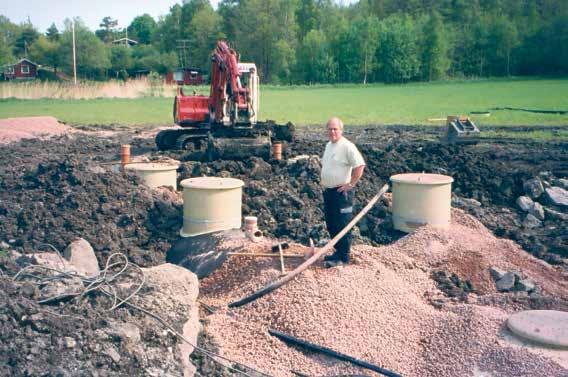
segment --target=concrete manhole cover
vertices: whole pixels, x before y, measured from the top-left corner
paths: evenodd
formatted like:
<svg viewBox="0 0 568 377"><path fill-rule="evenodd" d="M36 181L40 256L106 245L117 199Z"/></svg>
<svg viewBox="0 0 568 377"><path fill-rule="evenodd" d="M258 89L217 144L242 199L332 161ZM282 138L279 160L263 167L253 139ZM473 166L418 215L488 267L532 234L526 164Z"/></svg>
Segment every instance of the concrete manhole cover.
<svg viewBox="0 0 568 377"><path fill-rule="evenodd" d="M560 347L568 347L568 312L564 312L552 310L530 310L516 313L510 316L507 321L508 328L515 334L523 338L531 340L543 344Z"/></svg>

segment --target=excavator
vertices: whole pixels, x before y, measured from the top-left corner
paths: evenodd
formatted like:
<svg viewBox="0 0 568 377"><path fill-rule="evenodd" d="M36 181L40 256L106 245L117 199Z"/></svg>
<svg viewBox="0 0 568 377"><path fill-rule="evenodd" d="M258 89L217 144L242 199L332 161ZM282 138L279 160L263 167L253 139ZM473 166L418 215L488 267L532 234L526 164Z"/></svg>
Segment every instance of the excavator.
<svg viewBox="0 0 568 377"><path fill-rule="evenodd" d="M240 63L238 53L225 41L219 40L212 54L210 95L185 95L182 86L178 87L173 110L174 122L181 127L163 130L156 135L156 143L159 150L181 149L204 152L207 159L242 159L252 155L268 159L271 154L271 144L275 142L293 141L295 129L294 124L279 125L272 121L258 122L259 98L259 77L255 63Z"/></svg>

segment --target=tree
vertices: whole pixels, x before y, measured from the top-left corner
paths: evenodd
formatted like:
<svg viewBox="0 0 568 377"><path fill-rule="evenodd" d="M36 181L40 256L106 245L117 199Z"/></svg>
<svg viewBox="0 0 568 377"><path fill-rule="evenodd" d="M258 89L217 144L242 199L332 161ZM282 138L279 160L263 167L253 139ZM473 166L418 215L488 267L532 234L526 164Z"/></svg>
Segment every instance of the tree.
<svg viewBox="0 0 568 377"><path fill-rule="evenodd" d="M354 38L353 43L355 44L358 55L358 61L359 71L363 77L362 82L366 85L369 72L375 68L376 51L379 43L379 29L380 31L379 20L374 16L368 16L366 17L357 19L352 24L352 35Z"/></svg>
<svg viewBox="0 0 568 377"><path fill-rule="evenodd" d="M76 53L77 72L79 76L94 79L103 77L107 69L110 68L110 62L108 50L102 41L84 25L80 19L75 19ZM60 41L60 52L62 60L62 65L68 72L72 72L73 57L72 48L72 21L66 18L65 23L65 31L61 34Z"/></svg>
<svg viewBox="0 0 568 377"><path fill-rule="evenodd" d="M115 72L117 79L121 74L124 78L128 77L126 71L132 67L133 60L131 54L131 49L124 45L113 45L110 49L110 61L111 69Z"/></svg>
<svg viewBox="0 0 568 377"><path fill-rule="evenodd" d="M300 56L300 69L303 74L303 78L307 83L327 82L331 82L335 81L336 77L335 73L336 69L336 65L329 51L328 45L325 36L321 30L311 30L302 41L302 52Z"/></svg>
<svg viewBox="0 0 568 377"><path fill-rule="evenodd" d="M450 67L451 62L448 56L450 45L446 29L438 12L434 11L428 18L424 26L423 34L422 69L422 77L429 81L440 79L446 75Z"/></svg>
<svg viewBox="0 0 568 377"><path fill-rule="evenodd" d="M175 4L170 8L170 12L164 17L163 17L158 20L157 27L152 37L152 43L159 48L162 52L175 50L177 44L177 40L182 39L181 30L181 24L182 8L179 4Z"/></svg>
<svg viewBox="0 0 568 377"><path fill-rule="evenodd" d="M52 67L54 71L54 75L57 76L57 70L61 63L61 57L58 42L50 40L48 37L41 35L34 43L30 48L30 56L33 60L39 64L47 66Z"/></svg>
<svg viewBox="0 0 568 377"><path fill-rule="evenodd" d="M47 29L46 33L45 33L48 40L54 42L59 40L60 33L55 24L56 23L52 23L50 27Z"/></svg>
<svg viewBox="0 0 568 377"><path fill-rule="evenodd" d="M204 7L196 12L189 25L190 36L189 43L189 58L191 65L205 69L209 67L210 63L210 55L216 44L216 41L224 37L221 31L221 20L219 15L210 7Z"/></svg>
<svg viewBox="0 0 568 377"><path fill-rule="evenodd" d="M380 42L378 50L378 60L380 63L380 73L384 81L389 83L398 82L406 82L413 79L418 75L420 64L418 54L416 31L411 19L404 17L396 16L392 16L382 22Z"/></svg>
<svg viewBox="0 0 568 377"><path fill-rule="evenodd" d="M239 4L239 14L249 15L240 19L240 26L237 30L235 43L245 60L254 61L257 65L259 72L267 81L271 80L273 74L277 72L276 59L281 53L276 49L277 44L282 40L295 49L296 43L295 0L250 0Z"/></svg>
<svg viewBox="0 0 568 377"><path fill-rule="evenodd" d="M29 52L29 47L36 41L40 34L39 33L32 24L28 21L22 25L18 34L15 40L14 50L14 54L19 57L27 57Z"/></svg>
<svg viewBox="0 0 568 377"><path fill-rule="evenodd" d="M136 16L128 27L128 32L131 37L136 40L141 44L150 44L152 40L153 33L155 32L157 25L154 19L148 14L144 14L141 16Z"/></svg>
<svg viewBox="0 0 568 377"><path fill-rule="evenodd" d="M298 37L301 41L312 30L319 29L319 10L320 8L316 2L316 0L300 0L300 4L296 11L296 17L298 24Z"/></svg>
<svg viewBox="0 0 568 377"><path fill-rule="evenodd" d="M13 55L13 50L17 32L18 34L18 26L12 23L9 19L2 15L0 15L0 66L6 64L13 64L15 59Z"/></svg>
<svg viewBox="0 0 568 377"><path fill-rule="evenodd" d="M103 42L108 43L112 42L115 39L116 29L118 22L117 20L113 19L109 16L107 16L102 19L102 22L98 25L102 28L95 32L96 36L100 38Z"/></svg>
<svg viewBox="0 0 568 377"><path fill-rule="evenodd" d="M493 72L502 74L503 72L509 77L511 73L511 56L512 50L518 46L520 42L518 36L517 28L514 23L509 20L506 16L502 15L498 16L495 16L492 20L488 38L488 52L491 56Z"/></svg>

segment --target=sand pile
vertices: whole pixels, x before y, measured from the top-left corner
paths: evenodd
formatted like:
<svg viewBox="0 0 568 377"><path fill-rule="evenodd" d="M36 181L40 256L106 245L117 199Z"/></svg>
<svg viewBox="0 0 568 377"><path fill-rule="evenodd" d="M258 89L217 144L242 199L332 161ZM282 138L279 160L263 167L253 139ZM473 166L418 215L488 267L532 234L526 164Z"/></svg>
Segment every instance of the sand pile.
<svg viewBox="0 0 568 377"><path fill-rule="evenodd" d="M559 271L530 256L511 241L497 239L476 220L460 211L454 211L452 227L446 231L424 228L391 245L383 247L358 246L354 248L354 263L344 268L328 270L315 266L280 289L242 308L221 310L207 318L207 331L224 356L255 367L273 376L291 376L293 370L312 376L363 373L369 375L373 373L328 358L299 351L270 336L266 330L272 328L379 365L405 376L459 376L473 375L526 376L568 376L568 358L566 353L550 354L516 346L507 341L503 323L510 313L523 306L522 300L515 300L516 306L493 306L491 298L506 295L496 292L487 269L492 265L517 270L535 281L545 295L552 294L560 297L556 309L566 308L568 284ZM219 270L201 282L201 299L208 304L222 306L246 295L278 277L279 273L277 261L269 260L263 261L232 258ZM432 270L442 268L472 282L479 295L470 295L465 302L445 297L431 278Z"/></svg>
<svg viewBox="0 0 568 377"><path fill-rule="evenodd" d="M72 128L60 123L56 118L49 116L39 116L35 117L30 117L12 118L0 119L0 144L6 144L18 141L22 139L45 138L52 136L61 135L71 131Z"/></svg>

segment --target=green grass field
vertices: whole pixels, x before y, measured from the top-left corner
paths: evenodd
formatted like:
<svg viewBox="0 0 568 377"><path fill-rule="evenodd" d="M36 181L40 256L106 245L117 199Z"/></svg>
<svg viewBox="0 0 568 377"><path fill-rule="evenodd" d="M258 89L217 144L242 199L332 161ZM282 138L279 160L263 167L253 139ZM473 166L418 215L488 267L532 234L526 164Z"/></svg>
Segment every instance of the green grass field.
<svg viewBox="0 0 568 377"><path fill-rule="evenodd" d="M401 85L328 85L289 87L261 86L260 119L271 119L281 122L291 121L299 125L323 124L332 115L341 116L346 124L355 125L385 124L426 125L440 125L444 121L428 121L433 118L444 118L448 115L466 115L473 111L490 111L490 117L471 115L479 125L527 125L568 126L568 114L539 114L517 111L496 111L491 108L504 107L555 110L568 110L568 79L514 79L510 80L487 80L456 82L420 83ZM18 100L10 99L0 101L0 118L24 116L51 115L69 124L82 125L100 124L145 125L167 125L172 123L172 98L156 98L149 97L137 99L55 100Z"/></svg>

